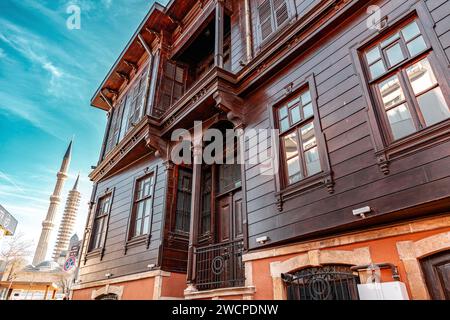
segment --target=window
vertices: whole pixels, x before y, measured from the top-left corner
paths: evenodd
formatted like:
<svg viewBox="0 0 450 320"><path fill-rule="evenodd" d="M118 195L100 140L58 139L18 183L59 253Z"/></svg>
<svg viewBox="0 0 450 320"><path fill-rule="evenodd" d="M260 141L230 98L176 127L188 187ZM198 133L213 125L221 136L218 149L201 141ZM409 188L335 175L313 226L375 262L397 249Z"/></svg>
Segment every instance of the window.
<svg viewBox="0 0 450 320"><path fill-rule="evenodd" d="M111 195L109 195L99 199L95 216L92 229L91 242L89 247L89 251L102 248L104 244L106 238L107 220L110 210L111 200Z"/></svg>
<svg viewBox="0 0 450 320"><path fill-rule="evenodd" d="M211 231L211 212L212 190L212 167L208 167L203 170L202 175L202 199L201 220L200 235L205 235Z"/></svg>
<svg viewBox="0 0 450 320"><path fill-rule="evenodd" d="M391 141L399 140L416 132L450 118L449 99L443 92L444 83L440 84L438 80L436 70L437 66L436 59L422 34L421 27L418 21L414 20L409 22L368 49L363 53L371 80L370 82L378 101L379 108L389 130L387 134Z"/></svg>
<svg viewBox="0 0 450 320"><path fill-rule="evenodd" d="M146 85L146 81L147 69L143 70L140 77L136 82L133 88L129 91L127 99L129 100L129 108L128 112L123 116L128 118L126 124L126 130L130 129L133 126L140 120L142 116L142 112L144 108L143 103L144 105L144 96Z"/></svg>
<svg viewBox="0 0 450 320"><path fill-rule="evenodd" d="M293 184L322 171L319 154L319 150L317 142L314 121L314 115L311 94L309 90L305 90L294 98L288 101L277 108L277 117L280 134L280 142L283 158L285 177L285 183L289 185Z"/></svg>
<svg viewBox="0 0 450 320"><path fill-rule="evenodd" d="M163 75L161 83L161 102L160 100L161 108L165 111L173 104L183 95L185 88L185 69L182 65L169 61L165 61L164 66Z"/></svg>
<svg viewBox="0 0 450 320"><path fill-rule="evenodd" d="M189 233L190 227L191 206L192 190L192 173L189 169L179 168L178 175L177 197L176 202L175 231L185 233Z"/></svg>
<svg viewBox="0 0 450 320"><path fill-rule="evenodd" d="M289 9L288 5L287 0L258 0L258 6L259 32L261 41L265 41L267 39L278 29L286 23L289 19Z"/></svg>
<svg viewBox="0 0 450 320"><path fill-rule="evenodd" d="M153 200L152 198L153 194L154 174L151 174L137 180L135 189L134 202L130 227L131 227L130 234L131 238L135 238L144 235L148 234L149 230L150 222L150 217L152 213L152 208Z"/></svg>
<svg viewBox="0 0 450 320"><path fill-rule="evenodd" d="M110 127L106 149L106 153L105 154L112 150L117 144L119 140L119 137L121 125L123 111L126 99L124 97L123 99L119 101L116 105L116 107L111 111L113 112Z"/></svg>

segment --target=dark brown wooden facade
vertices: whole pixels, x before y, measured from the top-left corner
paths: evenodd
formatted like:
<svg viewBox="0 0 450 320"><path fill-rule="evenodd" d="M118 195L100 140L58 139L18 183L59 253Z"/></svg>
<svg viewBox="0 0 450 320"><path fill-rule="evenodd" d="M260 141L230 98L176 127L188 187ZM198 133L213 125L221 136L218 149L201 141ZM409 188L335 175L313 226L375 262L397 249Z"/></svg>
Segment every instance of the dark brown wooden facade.
<svg viewBox="0 0 450 320"><path fill-rule="evenodd" d="M85 237L79 277L83 284L104 280L107 273L114 278L156 269L187 274L188 281L192 286L199 282L201 268L193 257L199 250L230 241L242 241L245 252L291 244L297 242L442 214L450 208L450 121L444 107L442 118L430 124L424 115L415 132L394 140L377 86L397 73L405 74L425 58L429 60L436 80L430 90L442 90L442 106L450 106L450 0L393 0L371 1L345 0L304 0L180 1L174 0L165 8L155 4L91 101L94 106L108 111L109 119L99 163L91 175L95 185ZM303 162L303 177L290 184L284 152L280 150L280 173L267 175L262 164L241 166L239 174L240 184L227 191L227 198L219 194L217 186L207 190L206 176L209 169L214 184L222 168L208 168L201 165L177 166L172 163L169 155L174 145L170 138L175 129L193 130L194 121L204 121L203 129L225 125L244 130L250 140L258 139L250 133L254 129L280 129L280 108L307 90L310 95L310 114L292 128L312 123L320 168L309 175L307 162ZM377 44L389 39L413 22L419 29L414 35L425 42L418 52L407 52L410 43L404 34L386 47L393 48L397 40L405 46L402 59L373 78L366 53ZM130 237L130 226L135 219L136 180L152 174L151 206L147 232L136 238ZM110 194L111 200L103 244L94 251L90 246L91 230L99 199ZM416 106L420 117L420 96L414 97L414 89L402 82L408 107ZM187 193L191 199L183 204L190 209L189 227L176 219ZM370 27L368 7L377 5L382 10L376 27ZM367 206L373 210L363 219L352 214L352 210ZM192 190L184 190L181 184L185 177L192 185ZM223 230L222 224L230 218L237 223ZM212 198L209 209L204 207L204 195ZM271 142L259 155L276 149ZM308 147L304 146L296 156L304 158ZM229 286L238 286L239 281L227 279ZM249 160L252 151L245 147L245 159ZM238 269L233 277L244 277ZM391 57L382 48L385 60ZM282 134L271 141L281 142ZM211 214L201 219L205 209ZM204 229L198 225L210 224ZM205 284L208 289L216 287Z"/></svg>

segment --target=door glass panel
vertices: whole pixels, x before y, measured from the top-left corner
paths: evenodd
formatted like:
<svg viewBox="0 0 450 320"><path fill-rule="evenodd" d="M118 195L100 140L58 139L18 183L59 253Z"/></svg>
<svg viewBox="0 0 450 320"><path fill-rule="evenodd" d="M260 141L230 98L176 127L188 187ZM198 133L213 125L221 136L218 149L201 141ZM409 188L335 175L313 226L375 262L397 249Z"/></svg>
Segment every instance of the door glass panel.
<svg viewBox="0 0 450 320"><path fill-rule="evenodd" d="M441 89L438 87L418 97L418 103L424 118L427 126L430 126L437 123L450 117L450 112L443 95Z"/></svg>
<svg viewBox="0 0 450 320"><path fill-rule="evenodd" d="M401 47L399 43L396 44L388 49L386 49L386 54L388 58L390 65L390 66L394 66L403 61L405 58L402 51Z"/></svg>
<svg viewBox="0 0 450 320"><path fill-rule="evenodd" d="M415 94L418 94L425 91L435 85L437 81L428 59L424 59L413 65L406 70Z"/></svg>
<svg viewBox="0 0 450 320"><path fill-rule="evenodd" d="M413 121L409 110L406 104L403 104L399 106L388 111L387 114L392 131L394 139L396 140L404 137L415 132L416 131L415 126Z"/></svg>
<svg viewBox="0 0 450 320"><path fill-rule="evenodd" d="M419 36L419 37L415 39L409 43L407 45L409 51L411 56L414 56L424 51L427 47L427 46L422 36Z"/></svg>
<svg viewBox="0 0 450 320"><path fill-rule="evenodd" d="M385 108L387 109L395 105L404 101L405 97L402 89L400 83L398 76L395 76L390 78L379 84L379 88Z"/></svg>

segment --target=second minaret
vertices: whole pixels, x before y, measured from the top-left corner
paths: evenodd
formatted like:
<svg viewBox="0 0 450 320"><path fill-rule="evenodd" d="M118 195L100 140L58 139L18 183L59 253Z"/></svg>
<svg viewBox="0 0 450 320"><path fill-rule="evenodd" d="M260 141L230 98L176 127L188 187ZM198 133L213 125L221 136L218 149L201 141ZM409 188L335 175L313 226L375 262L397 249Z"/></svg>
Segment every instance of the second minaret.
<svg viewBox="0 0 450 320"><path fill-rule="evenodd" d="M67 198L66 205L62 219L59 229L57 240L54 250L53 255L53 259L56 263L60 257L62 252L68 249L70 238L72 235L76 220L77 212L79 207L81 195L78 190L79 174L73 188L70 190Z"/></svg>

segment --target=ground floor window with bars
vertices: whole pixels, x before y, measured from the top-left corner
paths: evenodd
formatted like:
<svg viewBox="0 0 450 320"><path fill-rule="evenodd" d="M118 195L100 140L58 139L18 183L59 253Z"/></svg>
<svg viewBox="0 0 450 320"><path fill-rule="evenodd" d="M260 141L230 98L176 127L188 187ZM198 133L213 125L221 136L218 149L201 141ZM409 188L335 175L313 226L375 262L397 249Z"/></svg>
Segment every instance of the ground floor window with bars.
<svg viewBox="0 0 450 320"><path fill-rule="evenodd" d="M359 276L350 270L350 266L336 265L328 265L326 266L309 268L300 270L294 273L282 274L282 278L286 285L287 295L287 300L359 300L359 296L357 286L359 283Z"/></svg>

